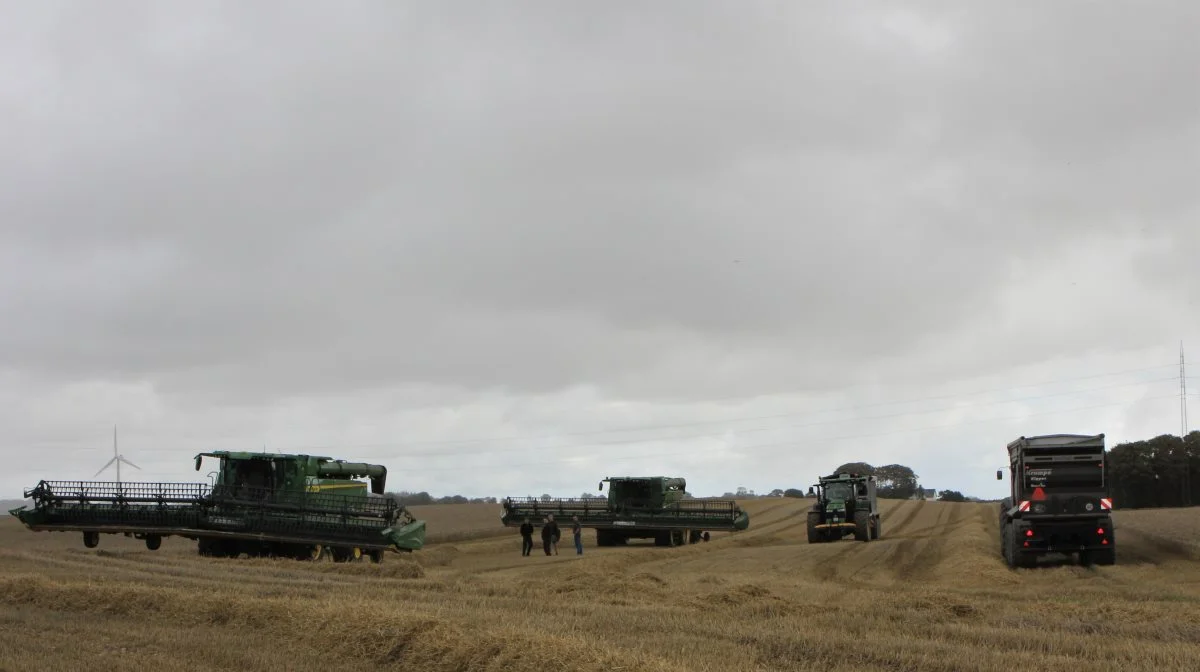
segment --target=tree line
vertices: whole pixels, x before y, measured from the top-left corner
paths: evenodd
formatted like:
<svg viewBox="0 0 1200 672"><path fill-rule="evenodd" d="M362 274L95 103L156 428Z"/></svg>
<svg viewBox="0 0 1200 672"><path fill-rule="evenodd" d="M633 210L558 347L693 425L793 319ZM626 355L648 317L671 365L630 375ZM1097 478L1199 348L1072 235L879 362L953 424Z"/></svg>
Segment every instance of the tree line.
<svg viewBox="0 0 1200 672"><path fill-rule="evenodd" d="M1200 504L1200 430L1189 432L1185 437L1163 434L1150 439L1121 443L1109 448L1106 475L1115 509L1141 508L1184 507ZM856 473L876 476L878 497L888 499L906 499L923 496L923 490L912 468L897 463L875 467L862 461L839 465L832 473ZM433 497L427 492L413 492L386 493L404 506L438 504L479 503L497 504L500 500L495 497L470 498L459 495ZM799 488L778 488L762 495L744 487L722 494L723 498L804 497L813 495L810 485ZM956 502L980 500L947 488L938 492L938 500ZM579 497L601 499L606 495L586 492ZM548 500L554 497L544 493L539 499Z"/></svg>
<svg viewBox="0 0 1200 672"><path fill-rule="evenodd" d="M1184 507L1200 504L1200 431L1193 431L1182 437L1165 433L1150 439L1118 444L1108 451L1107 472L1114 509Z"/></svg>

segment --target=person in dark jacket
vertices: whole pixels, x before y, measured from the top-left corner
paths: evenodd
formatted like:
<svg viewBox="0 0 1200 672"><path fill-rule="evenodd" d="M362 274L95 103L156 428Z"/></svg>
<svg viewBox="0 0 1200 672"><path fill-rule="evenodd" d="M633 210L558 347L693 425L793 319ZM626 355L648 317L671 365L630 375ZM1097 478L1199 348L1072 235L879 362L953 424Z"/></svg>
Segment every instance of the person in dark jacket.
<svg viewBox="0 0 1200 672"><path fill-rule="evenodd" d="M573 516L572 533L577 555L583 555L583 549L581 535L581 526L579 522L578 516Z"/></svg>
<svg viewBox="0 0 1200 672"><path fill-rule="evenodd" d="M532 535L534 531L534 527L527 516L519 528L522 539L522 556L529 556L533 547Z"/></svg>
<svg viewBox="0 0 1200 672"><path fill-rule="evenodd" d="M548 556L552 554L552 544L556 555L557 552L556 545L560 537L559 529L552 514L548 514L544 525L541 532L543 543L544 552Z"/></svg>

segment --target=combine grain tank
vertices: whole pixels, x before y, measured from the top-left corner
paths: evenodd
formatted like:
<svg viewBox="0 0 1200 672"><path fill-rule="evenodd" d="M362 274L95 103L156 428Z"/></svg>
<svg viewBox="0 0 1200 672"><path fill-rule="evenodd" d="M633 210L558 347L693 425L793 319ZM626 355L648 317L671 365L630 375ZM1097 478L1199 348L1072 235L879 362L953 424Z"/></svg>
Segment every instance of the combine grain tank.
<svg viewBox="0 0 1200 672"><path fill-rule="evenodd" d="M657 546L673 546L694 543L701 540L706 531L735 531L748 529L749 517L733 500L693 499L687 494L685 478L658 477L609 477L600 481L600 492L607 481L610 485L607 498L547 499L510 497L504 500L501 521L506 526L519 527L527 517L535 527L541 527L546 514L553 514L561 529L569 529L573 516L578 516L581 527L596 529L597 546L624 545L630 538L653 538Z"/></svg>
<svg viewBox="0 0 1200 672"><path fill-rule="evenodd" d="M1111 498L1105 473L1106 457L1104 434L1092 435L1059 434L1017 438L1007 446L1010 465L1010 496L1002 501L1000 509L1001 553L1009 567L1034 567L1038 557L1048 554L1076 554L1081 564L1113 565L1116 560ZM996 473L997 480L1003 479L1003 469Z"/></svg>
<svg viewBox="0 0 1200 672"><path fill-rule="evenodd" d="M256 556L284 556L341 561L356 560L365 555L377 563L384 551L409 552L423 547L426 525L384 493L387 470L381 465L348 462L320 456L220 451L197 454L194 467L199 471L204 457L220 460L212 483L183 483L42 481L24 496L33 500L33 508L22 507L9 511L31 530L82 532L85 547L97 547L100 534L120 534L144 540L148 549L157 550L163 537L174 535L196 540L200 555L221 557Z"/></svg>

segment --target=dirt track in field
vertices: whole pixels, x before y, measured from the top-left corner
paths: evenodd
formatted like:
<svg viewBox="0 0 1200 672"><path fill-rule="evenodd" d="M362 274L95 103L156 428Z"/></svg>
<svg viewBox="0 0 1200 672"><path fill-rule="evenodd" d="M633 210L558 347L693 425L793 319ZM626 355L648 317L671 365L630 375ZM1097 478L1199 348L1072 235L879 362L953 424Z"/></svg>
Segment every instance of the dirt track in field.
<svg viewBox="0 0 1200 672"><path fill-rule="evenodd" d="M84 549L77 535L28 532L13 520L0 522L0 668L77 670L342 669L351 665L368 669L809 670L970 670L1041 669L1064 665L1117 669L1200 669L1200 510L1117 512L1118 565L1093 569L1053 563L1033 570L1009 570L1000 559L995 505L884 501L881 540L807 544L803 499L747 501L752 526L746 532L713 534L712 542L662 549L647 543L600 550L588 530L583 557L576 557L567 537L556 556L521 557L516 531L500 529L496 510L475 505L446 506L430 512L432 544L409 559L389 555L381 565L199 558L193 542L170 539L155 553L133 540L105 536L97 550Z"/></svg>

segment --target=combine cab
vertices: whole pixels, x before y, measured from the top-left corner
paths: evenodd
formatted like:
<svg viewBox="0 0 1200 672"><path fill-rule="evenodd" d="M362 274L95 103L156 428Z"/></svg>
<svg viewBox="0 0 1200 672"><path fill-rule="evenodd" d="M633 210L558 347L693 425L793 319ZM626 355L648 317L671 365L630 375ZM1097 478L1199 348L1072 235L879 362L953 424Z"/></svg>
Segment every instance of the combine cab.
<svg viewBox="0 0 1200 672"><path fill-rule="evenodd" d="M1010 496L1002 501L999 514L1001 555L1010 567L1034 567L1039 556L1050 554L1077 554L1081 564L1113 565L1116 560L1109 483L1105 476L1106 453L1104 435L1059 434L1019 438L1007 445L1010 461ZM1003 469L997 472L997 480L1003 480Z"/></svg>
<svg viewBox="0 0 1200 672"><path fill-rule="evenodd" d="M368 557L377 563L385 550L408 552L422 548L426 526L384 493L386 468L380 465L346 462L318 456L218 451L196 455L195 466L198 472L205 456L220 460L213 483L173 483L42 481L24 495L35 503L32 510L22 507L9 512L33 531L82 531L85 547L97 547L100 534L121 534L144 540L148 549L157 550L163 537L175 535L197 540L199 553L208 557L283 556L344 561ZM354 478L369 478L369 484Z"/></svg>
<svg viewBox="0 0 1200 672"><path fill-rule="evenodd" d="M881 523L876 494L876 482L873 476L843 473L820 478L815 486L817 500L807 514L807 533L809 544L841 540L852 531L857 541L869 541L881 537Z"/></svg>
<svg viewBox="0 0 1200 672"><path fill-rule="evenodd" d="M597 546L624 545L630 538L653 538L657 546L673 546L694 543L706 538L707 531L724 531L746 530L749 524L749 516L732 500L692 499L686 494L686 479L666 477L609 477L600 482L600 491L604 490L604 482L610 483L608 497L540 500L536 498L506 498L503 503L502 524L517 528L527 519L536 527L541 527L546 514L552 514L561 527L569 527L577 515L581 526L596 529Z"/></svg>

